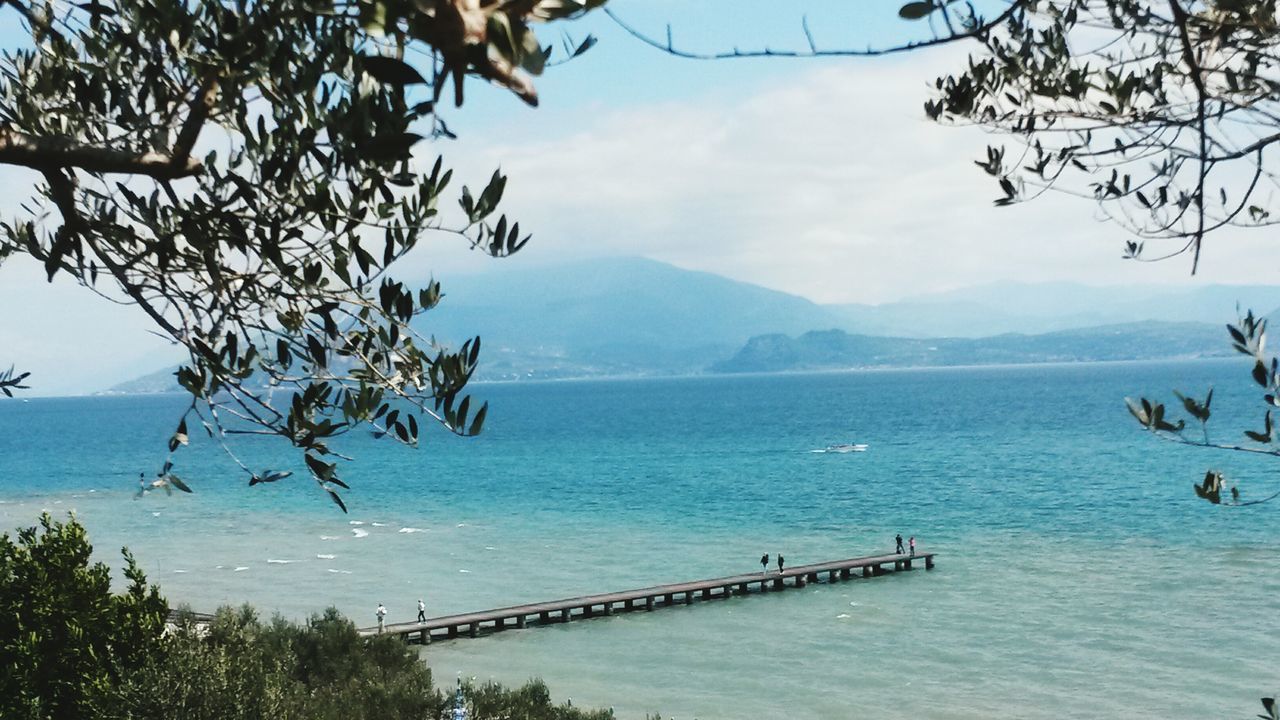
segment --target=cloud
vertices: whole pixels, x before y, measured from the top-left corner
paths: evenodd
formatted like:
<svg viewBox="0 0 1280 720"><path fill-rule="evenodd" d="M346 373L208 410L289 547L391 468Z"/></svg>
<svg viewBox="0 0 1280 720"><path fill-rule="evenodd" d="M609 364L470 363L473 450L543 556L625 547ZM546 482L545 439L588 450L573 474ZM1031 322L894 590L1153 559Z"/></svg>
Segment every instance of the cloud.
<svg viewBox="0 0 1280 720"><path fill-rule="evenodd" d="M750 94L580 113L566 132L540 134L515 126L467 135L455 147L443 146L447 158L462 156L461 175L480 178L497 165L511 176L503 209L536 233L526 263L611 254L643 255L689 268L719 273L826 302L881 302L915 294L1003 280L1071 280L1102 284L1141 282L1275 282L1275 256L1259 233L1214 236L1200 277L1189 278L1189 260L1142 265L1120 260L1122 229L1096 221L1092 202L1056 194L1012 209L991 206L999 190L973 163L991 139L975 128L946 128L927 121L922 110L932 78L963 62L963 54L951 51L888 61L855 60L804 67L783 79L773 78Z"/></svg>

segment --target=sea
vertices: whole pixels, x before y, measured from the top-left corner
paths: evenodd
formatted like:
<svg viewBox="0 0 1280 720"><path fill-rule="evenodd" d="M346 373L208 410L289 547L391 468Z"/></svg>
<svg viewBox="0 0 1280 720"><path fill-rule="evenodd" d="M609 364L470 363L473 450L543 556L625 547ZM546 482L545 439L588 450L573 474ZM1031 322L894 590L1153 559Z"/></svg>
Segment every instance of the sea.
<svg viewBox="0 0 1280 720"><path fill-rule="evenodd" d="M475 385L473 393L491 404L484 434L470 440L430 431L416 450L359 431L342 438L345 515L307 476L296 451L266 438L230 437L227 444L252 469L294 470L290 479L252 487L223 449L192 422L192 444L173 453L174 470L195 492L135 496L140 472L152 477L168 457L166 444L186 401L177 395L0 400L0 528L32 526L43 511L84 522L99 558L117 568L125 545L171 602L203 611L245 603L298 620L334 605L361 625L373 625L375 606L385 604L391 622L413 620L420 597L436 615L753 571L764 552L795 565L889 551L897 532L937 555L937 568L669 609L434 643L419 650L443 687L460 677L514 684L542 677L557 701L615 710L618 718L910 718L1165 718L1251 717L1280 686L1280 502L1237 508L1213 507L1191 490L1208 468L1219 469L1252 500L1280 491L1280 458L1174 445L1144 433L1124 408L1124 396L1214 393L1210 438L1235 443L1244 429L1261 429L1264 406L1244 360L863 371L840 373ZM865 453L815 453L837 443L866 443Z"/></svg>

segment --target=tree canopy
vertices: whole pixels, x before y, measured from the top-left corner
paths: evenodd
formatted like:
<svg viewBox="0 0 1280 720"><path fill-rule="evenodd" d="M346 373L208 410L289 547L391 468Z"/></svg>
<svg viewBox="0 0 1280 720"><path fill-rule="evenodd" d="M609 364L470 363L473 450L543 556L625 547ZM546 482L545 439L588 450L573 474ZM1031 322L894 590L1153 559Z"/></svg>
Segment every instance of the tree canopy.
<svg viewBox="0 0 1280 720"><path fill-rule="evenodd" d="M466 77L486 79L536 106L533 82L554 53L536 37L532 24L579 17L603 0L302 0L232 1L94 0L76 5L37 0L0 0L21 15L31 46L8 50L0 61L0 163L33 168L43 178L19 216L0 223L0 258L22 253L42 262L49 276L66 275L93 291L134 304L188 356L176 379L193 397L169 441L170 454L188 442L190 429L204 430L236 458L224 436L242 432L281 438L302 450L316 481L344 511L333 439L362 426L406 444L417 444L422 417L464 436L481 432L487 407L475 407L463 391L478 361L479 338L448 349L414 331L409 321L435 307L442 295L438 282L417 289L389 275L392 266L431 235L453 236L496 258L518 252L530 238L518 223L496 213L507 180L496 171L485 187L450 193L451 173L438 158L424 170L414 161L413 149L424 139L453 135L436 108L443 99L462 104ZM251 484L279 480L289 473L241 465ZM444 219L441 204L452 196L461 208L456 222ZM158 482L183 489L170 459ZM0 375L0 387L7 395L26 375ZM564 51L574 56L590 46L591 38Z"/></svg>
<svg viewBox="0 0 1280 720"><path fill-rule="evenodd" d="M155 586L150 586L131 555L124 550L126 589L122 595L110 592L110 570L104 563L90 563L92 549L83 527L74 518L62 523L44 514L38 526L19 530L15 537L0 534L0 716L7 718L98 717L110 706L113 689L127 676L143 668L158 650L168 607Z"/></svg>
<svg viewBox="0 0 1280 720"><path fill-rule="evenodd" d="M946 122L973 123L1021 141L1019 149L991 146L977 164L1000 184L999 206L1032 198L1052 188L1093 198L1104 217L1118 223L1135 236L1125 244L1125 257L1153 261L1189 252L1195 272L1205 235L1223 228L1268 226L1276 222L1273 205L1278 187L1273 148L1280 139L1280 33L1274 0L1018 0L1000 21L975 34L982 51L971 57L965 69L937 80L937 96L924 105L929 116ZM916 2L903 6L903 14L947 18L950 11L944 3Z"/></svg>

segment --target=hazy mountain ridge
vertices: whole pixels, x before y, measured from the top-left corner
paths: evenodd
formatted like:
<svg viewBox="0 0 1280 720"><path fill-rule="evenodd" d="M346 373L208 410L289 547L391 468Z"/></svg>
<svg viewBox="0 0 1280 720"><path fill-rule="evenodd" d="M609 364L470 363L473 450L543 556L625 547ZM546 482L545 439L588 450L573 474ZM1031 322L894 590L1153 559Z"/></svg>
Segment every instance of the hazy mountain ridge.
<svg viewBox="0 0 1280 720"><path fill-rule="evenodd" d="M453 346L477 334L484 340L477 380L497 380L693 374L749 362L782 367L783 346L805 365L847 362L834 348L798 339L825 327L867 339L850 351L855 358L884 356L884 363L931 364L972 352L966 363L1118 358L1124 354L1119 347L1108 349L1105 336L1039 341L1035 352L1002 334L1044 335L1096 326L1140 323L1128 329L1150 344L1150 357L1203 356L1226 344L1221 325L1235 319L1236 303L1263 312L1280 306L1280 286L1132 287L1094 287L1070 283L1003 283L914 297L878 305L822 305L797 296L707 273L691 271L647 259L613 258L546 267L507 267L483 274L442 277L443 303L414 323L419 332ZM160 392L176 390L171 367L111 388L110 392ZM1149 322L1191 322L1183 339L1172 328L1144 337L1140 325ZM945 337L945 353L917 347L903 341ZM1089 341L1102 344L1085 353ZM965 346L963 339L983 341Z"/></svg>
<svg viewBox="0 0 1280 720"><path fill-rule="evenodd" d="M857 335L838 330L808 332L796 337L776 334L754 337L733 357L710 366L710 373L787 372L888 367L913 367L1064 362L1079 362L1220 357L1233 355L1224 328L1204 323L1173 323L1154 321L1063 331L1036 335L1006 334L984 338L903 338Z"/></svg>

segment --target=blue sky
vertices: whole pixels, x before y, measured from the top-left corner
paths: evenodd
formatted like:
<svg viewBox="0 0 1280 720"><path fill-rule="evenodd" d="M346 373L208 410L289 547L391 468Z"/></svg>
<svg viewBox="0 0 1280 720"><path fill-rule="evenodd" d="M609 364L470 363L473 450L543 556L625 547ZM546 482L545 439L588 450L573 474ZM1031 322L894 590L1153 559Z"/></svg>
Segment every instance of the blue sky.
<svg viewBox="0 0 1280 720"><path fill-rule="evenodd" d="M925 120L921 108L933 78L963 63L968 47L949 47L878 59L688 61L642 46L600 13L581 21L542 29L543 42L559 42L560 31L601 40L589 53L538 78L541 106L532 110L507 93L472 80L464 107L445 114L460 140L421 145L417 159L428 166L440 152L462 181L481 185L497 166L510 176L504 210L534 232L534 242L509 264L532 266L609 255L643 256L792 293L821 302L884 302L931 292L1001 281L1074 281L1095 284L1275 283L1277 254L1263 234L1218 234L1206 248L1202 271L1195 279L1181 260L1141 266L1119 260L1122 231L1095 221L1093 207L1079 200L1053 196L1022 207L994 208L990 202L998 192L972 163L990 139L978 130L941 127ZM41 313L7 311L0 325L0 361L44 372L43 392L76 392L97 389L165 365L166 349L138 312L111 305L68 283L46 284L38 267L20 259L0 267L0 309L41 307ZM833 0L788 3L720 0L613 0L609 6L635 26L661 37L669 21L678 46L694 50L804 47L801 19L807 16L820 47L861 47L919 36L928 26L896 19L897 2ZM435 276L447 284L450 274L487 272L496 265L455 240L442 239L408 259L401 275ZM32 175L0 167L0 182L14 190L0 198L0 212L15 212ZM11 9L0 10L0 47L22 42ZM98 351L87 359L79 351L87 344Z"/></svg>

